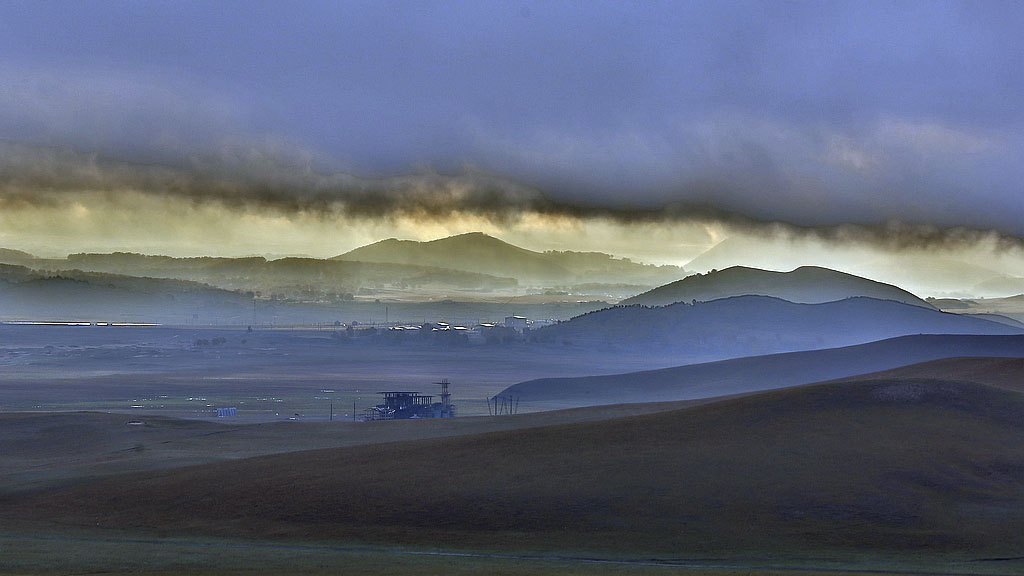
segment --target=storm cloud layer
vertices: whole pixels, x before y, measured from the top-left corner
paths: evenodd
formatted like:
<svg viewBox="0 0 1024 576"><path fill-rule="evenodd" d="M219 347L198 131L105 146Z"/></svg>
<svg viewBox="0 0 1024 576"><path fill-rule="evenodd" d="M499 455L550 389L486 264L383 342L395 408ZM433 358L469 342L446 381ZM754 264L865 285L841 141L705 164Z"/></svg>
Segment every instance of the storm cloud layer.
<svg viewBox="0 0 1024 576"><path fill-rule="evenodd" d="M495 226L512 225L530 215L574 220L603 219L622 225L685 222L718 223L753 234L807 237L834 243L864 243L891 250L954 247L988 241L1003 249L1024 248L1024 242L1018 236L998 230L891 220L883 223L847 221L810 225L779 220L759 220L744 212L725 209L713 202L675 202L652 207L605 201L588 202L556 200L537 189L482 173L468 172L457 175L425 173L376 179L362 179L346 174L318 174L294 158L277 158L256 154L183 168L115 162L66 150L42 149L0 143L0 208L15 212L25 207L54 208L74 203L88 203L99 194L112 207L130 208L134 197L162 198L211 205L228 210L267 213L286 217L300 213L322 219L353 219L390 220L401 218L441 221L469 214Z"/></svg>
<svg viewBox="0 0 1024 576"><path fill-rule="evenodd" d="M808 235L836 242L865 242L895 248L981 242L1016 247L1024 233L1024 203L1020 199L1024 145L1024 50L1018 38L1024 11L1017 3L785 3L771 2L691 3L372 2L234 3L10 2L0 6L0 148L0 201L6 211L105 199L109 208L139 195L251 212L376 220L472 216L500 227L529 216L610 220L621 224L713 222L755 233Z"/></svg>

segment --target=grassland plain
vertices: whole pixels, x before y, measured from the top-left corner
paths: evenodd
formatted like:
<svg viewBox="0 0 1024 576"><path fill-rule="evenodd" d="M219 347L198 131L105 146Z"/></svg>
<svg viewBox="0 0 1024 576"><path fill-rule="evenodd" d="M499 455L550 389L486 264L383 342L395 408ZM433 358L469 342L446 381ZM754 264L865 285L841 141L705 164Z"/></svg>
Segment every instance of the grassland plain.
<svg viewBox="0 0 1024 576"><path fill-rule="evenodd" d="M750 565L724 564L721 559L627 560L475 553L446 553L400 548L386 549L352 546L301 544L282 542L207 538L200 541L170 538L102 537L67 533L58 535L0 535L0 575L52 575L76 573L92 573L113 575L146 574L154 576L186 574L205 575L295 574L411 575L514 575L518 576L595 575L599 576L684 574L706 576L799 576L818 573L832 576L877 575L996 575L1014 573L998 563L947 562L942 564L923 561L917 570L887 570L885 559L863 558L856 560L856 569L843 569L850 561L831 558L814 558L785 567L768 566L760 559L747 559Z"/></svg>
<svg viewBox="0 0 1024 576"><path fill-rule="evenodd" d="M524 379L553 375L606 374L679 364L678 355L636 354L617 356L581 348L524 344L464 346L379 343L370 338L336 339L331 330L259 330L255 331L158 327L124 328L25 326L0 326L0 412L91 410L133 412L143 417L158 415L191 418L211 418L214 406L237 406L241 421L283 420L298 413L302 419L329 420L332 403L338 417L351 419L353 402L358 413L379 401L377 391L397 389L437 393L433 381L449 377L460 415L488 414L485 399ZM224 338L225 344L196 347L195 340Z"/></svg>
<svg viewBox="0 0 1024 576"><path fill-rule="evenodd" d="M609 576L682 574L708 576L798 576L822 572L831 576L942 574L996 575L1008 573L993 570L994 566L956 565L931 565L924 571L885 571L883 563L867 561L857 570L842 569L840 561L830 568L831 559L814 559L815 564L798 565L787 567L724 565L715 560L657 560L619 561L606 559L472 553L444 553L407 549L375 549L367 547L305 544L265 541L257 542L227 539L205 539L200 542L180 539L151 539L83 536L79 535L0 535L0 547L5 553L0 560L0 575L53 575L75 573L92 573L113 575L146 574L154 576L191 574L207 576L264 574L363 575L371 576L402 575L418 576L449 575L581 576L586 575Z"/></svg>
<svg viewBox="0 0 1024 576"><path fill-rule="evenodd" d="M970 573L1019 573L1024 541L1024 401L1019 393L972 382L902 377L773 391L672 411L607 420L417 441L299 452L81 481L61 488L3 496L0 506L3 524L24 535L87 530L95 537L238 539L249 541L513 555L691 562L707 566L817 568Z"/></svg>
<svg viewBox="0 0 1024 576"><path fill-rule="evenodd" d="M4 449L0 464L0 493L21 491L66 484L83 478L252 457L262 455L325 448L410 441L439 437L449 437L607 419L670 410L721 399L710 398L691 401L613 405L495 417L468 417L417 421L403 420L388 422L280 422L241 424L155 416L144 420L130 420L127 415L95 412L55 413L0 413L0 444Z"/></svg>

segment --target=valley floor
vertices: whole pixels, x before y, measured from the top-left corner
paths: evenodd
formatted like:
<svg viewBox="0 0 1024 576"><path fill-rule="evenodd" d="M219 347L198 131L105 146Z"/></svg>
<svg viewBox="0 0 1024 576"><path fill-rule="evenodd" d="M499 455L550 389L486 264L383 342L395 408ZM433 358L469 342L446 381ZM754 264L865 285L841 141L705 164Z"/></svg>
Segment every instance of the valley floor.
<svg viewBox="0 0 1024 576"><path fill-rule="evenodd" d="M834 555L806 557L767 553L759 557L637 557L559 554L533 554L510 551L477 551L455 548L449 550L376 547L354 544L228 539L190 539L153 537L97 531L72 530L16 533L0 532L0 575L32 574L46 575L87 573L167 575L188 573L196 575L303 574L347 574L373 576L402 575L414 576L487 574L529 576L566 575L593 575L597 576L687 574L706 576L793 576L811 574L850 576L854 574L899 575L993 576L1024 573L1024 558L965 559L923 555L900 557Z"/></svg>
<svg viewBox="0 0 1024 576"><path fill-rule="evenodd" d="M523 574L706 574L714 576L824 574L1024 574L1024 361L1018 358L953 358L838 381L679 402L615 405L513 415L363 423L311 418L278 422L168 417L146 406L212 390L230 397L271 396L315 409L351 393L446 376L444 370L462 369L474 375L465 391L485 397L521 374L615 372L669 359L568 354L556 347L517 353L508 348L479 348L471 357L439 348L348 347L312 334L247 334L220 348L190 346L186 331L148 331L145 342L59 342L48 331L37 341L7 340L0 413L0 574ZM56 399L50 407L90 408L121 396L143 407L122 412L13 411L6 406L45 396ZM693 376L676 384L699 385Z"/></svg>

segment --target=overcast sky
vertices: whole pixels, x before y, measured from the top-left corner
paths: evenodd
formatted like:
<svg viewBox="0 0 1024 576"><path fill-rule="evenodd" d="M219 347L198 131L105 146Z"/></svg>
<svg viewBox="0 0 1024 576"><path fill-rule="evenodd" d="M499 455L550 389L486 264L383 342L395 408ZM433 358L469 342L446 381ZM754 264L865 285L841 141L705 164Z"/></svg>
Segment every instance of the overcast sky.
<svg viewBox="0 0 1024 576"><path fill-rule="evenodd" d="M950 226L1024 236L1024 40L1024 3L991 1L965 2L311 2L48 2L0 2L0 138L6 142L0 180L5 212L0 244L17 247L118 246L140 241L129 229L153 209L162 215L146 230L154 250L195 239L252 252L261 246L236 230L257 227L268 251L335 253L381 234L419 237L476 228L551 247L567 240L557 232L567 219L595 244L604 237L640 244L655 225L669 248L708 246L730 229L777 221L801 227L861 226L875 236L906 227L940 236ZM299 229L327 235L339 248L313 247ZM122 231L101 230L99 212L124 217ZM165 166L171 175L133 174L135 164ZM434 183L411 194L407 178L422 175ZM219 237L207 225L226 217Z"/></svg>

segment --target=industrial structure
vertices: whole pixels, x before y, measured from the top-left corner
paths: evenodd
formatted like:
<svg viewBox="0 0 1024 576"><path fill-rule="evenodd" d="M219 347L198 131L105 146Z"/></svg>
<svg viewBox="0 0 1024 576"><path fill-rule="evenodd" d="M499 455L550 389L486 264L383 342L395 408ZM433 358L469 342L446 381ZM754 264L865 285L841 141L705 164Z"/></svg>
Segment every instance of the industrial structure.
<svg viewBox="0 0 1024 576"><path fill-rule="evenodd" d="M383 397L384 402L364 411L364 421L424 418L450 418L455 416L455 409L452 403L449 388L450 383L446 378L434 383L441 386L440 402L435 402L433 395L423 395L415 391L389 391L379 392Z"/></svg>
<svg viewBox="0 0 1024 576"><path fill-rule="evenodd" d="M518 413L519 401L519 396L505 395L485 399L487 400L489 415L501 415L505 414L512 415Z"/></svg>

